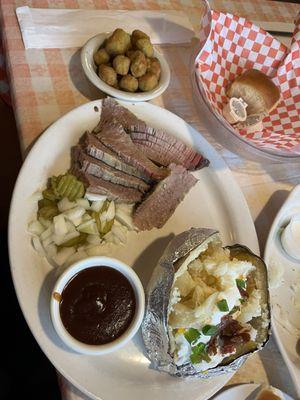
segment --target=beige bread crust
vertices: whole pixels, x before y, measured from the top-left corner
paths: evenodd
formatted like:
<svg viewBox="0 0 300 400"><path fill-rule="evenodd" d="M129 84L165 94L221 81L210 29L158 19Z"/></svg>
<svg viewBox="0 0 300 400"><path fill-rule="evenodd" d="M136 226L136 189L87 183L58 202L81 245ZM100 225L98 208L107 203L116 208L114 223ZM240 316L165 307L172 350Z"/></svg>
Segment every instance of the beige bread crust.
<svg viewBox="0 0 300 400"><path fill-rule="evenodd" d="M264 113L269 113L275 108L280 100L280 92L278 88L267 75L255 69L250 69L235 79L226 90L226 95L229 97L240 97L248 104L247 111L248 115Z"/></svg>

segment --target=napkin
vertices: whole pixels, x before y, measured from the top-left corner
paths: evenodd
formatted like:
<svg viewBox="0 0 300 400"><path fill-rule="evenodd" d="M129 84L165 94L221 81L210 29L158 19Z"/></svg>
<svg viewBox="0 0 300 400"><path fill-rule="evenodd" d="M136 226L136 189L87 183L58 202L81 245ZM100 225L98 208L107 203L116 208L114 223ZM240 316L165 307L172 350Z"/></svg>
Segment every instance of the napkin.
<svg viewBox="0 0 300 400"><path fill-rule="evenodd" d="M135 29L139 29L148 34L151 38L152 43L156 44L169 43L188 43L194 35L193 28L188 18L183 12L175 11L139 11L117 10L59 9L41 9L26 6L15 9L20 27L25 48L57 48L80 47L84 45L87 40L99 33L104 32L110 32L117 28L122 28L129 32Z"/></svg>

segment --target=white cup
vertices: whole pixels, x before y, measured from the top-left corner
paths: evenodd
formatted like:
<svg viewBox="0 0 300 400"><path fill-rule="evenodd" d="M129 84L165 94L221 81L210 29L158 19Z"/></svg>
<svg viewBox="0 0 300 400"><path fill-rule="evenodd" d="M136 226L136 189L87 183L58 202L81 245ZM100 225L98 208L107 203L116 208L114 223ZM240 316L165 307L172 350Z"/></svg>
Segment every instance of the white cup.
<svg viewBox="0 0 300 400"><path fill-rule="evenodd" d="M51 317L55 330L64 343L74 350L79 353L91 355L100 355L112 352L120 348L132 339L138 330L143 320L145 305L145 296L143 287L140 280L132 268L116 259L108 257L97 256L84 259L70 266L58 279L52 292L50 306ZM61 319L60 310L60 301L62 292L66 285L74 275L85 269L97 266L104 266L112 268L118 271L126 277L132 286L135 295L136 305L135 314L127 330L121 336L109 343L98 345L90 345L79 341L72 336L65 328Z"/></svg>
<svg viewBox="0 0 300 400"><path fill-rule="evenodd" d="M293 215L288 225L284 228L284 229L281 235L281 242L283 247L287 254L288 254L292 257L298 260L300 260L300 213Z"/></svg>

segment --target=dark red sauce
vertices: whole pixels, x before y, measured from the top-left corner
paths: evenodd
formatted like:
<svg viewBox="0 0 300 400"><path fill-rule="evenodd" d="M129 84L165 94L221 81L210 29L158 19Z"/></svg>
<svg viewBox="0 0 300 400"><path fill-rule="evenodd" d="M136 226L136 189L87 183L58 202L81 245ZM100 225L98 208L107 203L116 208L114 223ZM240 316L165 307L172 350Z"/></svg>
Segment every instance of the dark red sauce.
<svg viewBox="0 0 300 400"><path fill-rule="evenodd" d="M71 279L66 285L61 295L60 308L60 313L63 324L68 332L75 338L84 343L92 345L98 345L111 342L122 335L128 328L135 314L136 302L134 292L132 287L128 280L124 275L112 268L100 266L83 269Z"/></svg>

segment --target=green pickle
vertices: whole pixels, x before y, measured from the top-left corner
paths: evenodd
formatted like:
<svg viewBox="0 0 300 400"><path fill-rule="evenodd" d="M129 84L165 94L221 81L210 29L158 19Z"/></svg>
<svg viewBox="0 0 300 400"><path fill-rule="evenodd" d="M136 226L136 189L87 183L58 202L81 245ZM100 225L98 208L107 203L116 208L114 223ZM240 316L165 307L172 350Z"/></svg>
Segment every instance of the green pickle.
<svg viewBox="0 0 300 400"><path fill-rule="evenodd" d="M99 233L101 237L108 233L111 230L114 223L114 217L112 220L106 221L103 223L101 222L100 217L103 212L107 211L108 208L110 204L111 203L107 200L106 199L102 207L99 212L97 212L93 211L88 214L92 215L90 216L95 219L98 230Z"/></svg>
<svg viewBox="0 0 300 400"><path fill-rule="evenodd" d="M83 183L77 179L74 175L67 173L67 174L56 176L52 176L49 181L48 188L49 192L46 192L46 196L51 196L52 192L56 200L59 200L66 197L71 201L81 198L84 196L85 191Z"/></svg>
<svg viewBox="0 0 300 400"><path fill-rule="evenodd" d="M38 205L38 212L37 214L39 219L41 217L47 220L52 220L54 217L55 216L59 214L59 211L56 203L53 201L46 198L41 199L43 200L39 200Z"/></svg>
<svg viewBox="0 0 300 400"><path fill-rule="evenodd" d="M57 196L55 194L52 189L45 189L42 193L44 199L47 199L51 201L55 201L57 200Z"/></svg>
<svg viewBox="0 0 300 400"><path fill-rule="evenodd" d="M80 235L73 238L65 242L58 246L57 245L58 249L66 247L77 247L84 244L86 241L88 234L86 233L81 232Z"/></svg>

